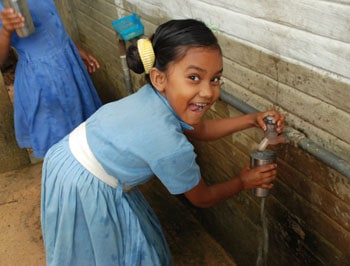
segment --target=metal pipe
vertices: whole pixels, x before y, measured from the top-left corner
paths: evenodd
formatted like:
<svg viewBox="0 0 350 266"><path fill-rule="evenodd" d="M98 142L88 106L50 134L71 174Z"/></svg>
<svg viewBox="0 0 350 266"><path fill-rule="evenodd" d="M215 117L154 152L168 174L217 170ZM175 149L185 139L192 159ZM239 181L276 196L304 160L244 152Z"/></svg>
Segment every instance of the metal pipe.
<svg viewBox="0 0 350 266"><path fill-rule="evenodd" d="M289 142L297 147L301 148L314 156L324 163L333 168L345 176L350 178L350 163L339 157L333 153L324 149L324 148L315 143L304 135L304 134L290 127L285 126L284 130L284 134L287 138ZM234 107L240 111L244 113L249 113L260 112L256 109L223 90L221 90L220 99Z"/></svg>
<svg viewBox="0 0 350 266"><path fill-rule="evenodd" d="M129 70L126 59L126 55L122 55L120 56L122 68L124 75L124 81L126 89L126 90L128 94L129 95L134 93L131 82L130 70Z"/></svg>
<svg viewBox="0 0 350 266"><path fill-rule="evenodd" d="M122 67L123 72L124 76L124 80L126 89L128 94L129 95L133 93L133 90L131 82L130 71L127 65L126 56L126 44L124 40L120 39L119 40L119 50Z"/></svg>

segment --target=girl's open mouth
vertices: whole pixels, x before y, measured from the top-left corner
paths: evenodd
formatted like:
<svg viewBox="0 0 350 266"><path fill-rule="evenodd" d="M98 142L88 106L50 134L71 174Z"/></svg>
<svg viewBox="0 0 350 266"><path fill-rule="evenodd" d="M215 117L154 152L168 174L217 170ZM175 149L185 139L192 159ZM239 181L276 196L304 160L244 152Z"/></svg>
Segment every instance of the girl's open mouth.
<svg viewBox="0 0 350 266"><path fill-rule="evenodd" d="M203 103L192 103L191 105L190 103L189 109L192 111L196 112L200 112L209 104Z"/></svg>

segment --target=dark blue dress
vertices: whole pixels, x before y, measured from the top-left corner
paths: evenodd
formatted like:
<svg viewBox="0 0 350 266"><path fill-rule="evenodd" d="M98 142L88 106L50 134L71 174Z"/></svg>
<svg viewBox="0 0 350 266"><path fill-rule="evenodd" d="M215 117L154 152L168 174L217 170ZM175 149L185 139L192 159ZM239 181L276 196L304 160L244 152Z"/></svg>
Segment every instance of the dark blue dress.
<svg viewBox="0 0 350 266"><path fill-rule="evenodd" d="M72 40L67 33L56 8L54 1L50 0L41 1L35 0L27 0L30 9L36 33L26 38L21 38L14 32L11 40L11 44L19 55L15 73L14 94L14 118L16 139L21 148L32 148L36 157L43 157L49 148L97 110L101 106L101 102L83 62ZM5 8L0 3L0 9Z"/></svg>

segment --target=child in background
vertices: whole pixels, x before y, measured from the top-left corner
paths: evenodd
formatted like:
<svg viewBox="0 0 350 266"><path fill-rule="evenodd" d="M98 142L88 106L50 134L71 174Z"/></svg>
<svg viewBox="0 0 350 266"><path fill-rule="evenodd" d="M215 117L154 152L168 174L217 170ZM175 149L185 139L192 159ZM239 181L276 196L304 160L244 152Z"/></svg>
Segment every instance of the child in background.
<svg viewBox="0 0 350 266"><path fill-rule="evenodd" d="M223 66L221 50L216 38L205 24L197 20L188 19L184 20L172 20L159 26L151 40L141 39L128 49L127 60L130 68L137 73L145 73L149 83L130 96L103 106L70 134L49 150L44 160L42 182L41 221L48 265L172 265L172 259L158 219L136 186L146 182L156 175L171 194L184 194L191 203L199 207L209 207L231 198L244 189L259 187L272 189L271 183L276 177L276 165L272 164L252 169L246 168L237 176L225 182L208 186L202 178L193 145L189 142L186 136L202 140L213 140L250 127L259 127L265 130L263 118L269 114L274 115L280 133L284 126L284 116L273 110L229 118L203 121L204 114L219 97Z"/></svg>
<svg viewBox="0 0 350 266"><path fill-rule="evenodd" d="M84 121L102 105L88 72L92 73L99 67L99 63L94 57L75 45L66 32L53 0L28 0L28 4L35 28L35 33L25 38L20 38L14 30L23 28L24 18L9 8L5 8L0 2L0 65L4 62L9 53L10 46L14 47L18 55L18 61L16 66L14 86L14 122L16 139L21 148L32 148L35 157L42 158L50 147L66 135L79 124Z"/></svg>

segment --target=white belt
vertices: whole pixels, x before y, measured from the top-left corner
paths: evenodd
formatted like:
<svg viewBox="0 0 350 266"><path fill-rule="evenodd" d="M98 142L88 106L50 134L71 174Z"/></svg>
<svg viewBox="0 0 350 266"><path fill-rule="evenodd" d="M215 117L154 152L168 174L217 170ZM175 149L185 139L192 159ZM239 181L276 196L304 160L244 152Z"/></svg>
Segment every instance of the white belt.
<svg viewBox="0 0 350 266"><path fill-rule="evenodd" d="M118 180L114 177L108 174L97 160L91 150L88 144L86 136L86 126L85 122L84 122L71 132L69 136L69 146L72 153L77 160L91 173L103 182L115 188L118 186Z"/></svg>

